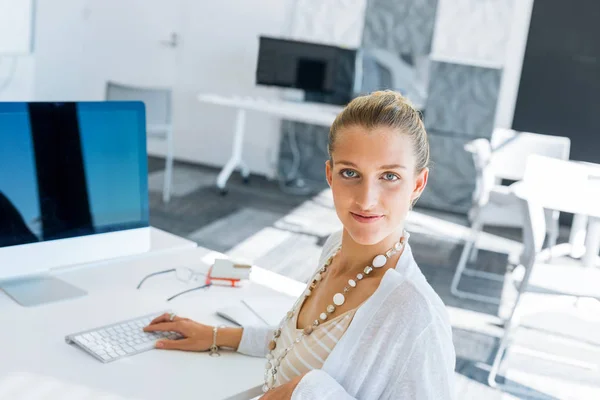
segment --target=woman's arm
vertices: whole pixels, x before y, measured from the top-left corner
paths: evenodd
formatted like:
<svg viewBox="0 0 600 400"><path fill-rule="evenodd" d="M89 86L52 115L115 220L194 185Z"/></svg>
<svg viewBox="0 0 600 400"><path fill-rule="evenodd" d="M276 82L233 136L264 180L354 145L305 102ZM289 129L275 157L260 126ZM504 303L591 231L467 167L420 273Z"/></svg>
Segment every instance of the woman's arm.
<svg viewBox="0 0 600 400"><path fill-rule="evenodd" d="M237 350L241 341L242 336L243 332L243 328L237 328L233 327L231 328L220 328L218 331L216 345L220 347L224 347L231 348Z"/></svg>
<svg viewBox="0 0 600 400"><path fill-rule="evenodd" d="M332 377L327 373L322 370L316 369L305 374L296 387L291 397L291 400L319 400L323 399L348 400L356 400L356 398L348 394L344 388Z"/></svg>
<svg viewBox="0 0 600 400"><path fill-rule="evenodd" d="M240 353L257 357L265 357L268 351L268 344L272 337L275 327L261 326L245 326L240 334L239 346L237 346L237 351Z"/></svg>

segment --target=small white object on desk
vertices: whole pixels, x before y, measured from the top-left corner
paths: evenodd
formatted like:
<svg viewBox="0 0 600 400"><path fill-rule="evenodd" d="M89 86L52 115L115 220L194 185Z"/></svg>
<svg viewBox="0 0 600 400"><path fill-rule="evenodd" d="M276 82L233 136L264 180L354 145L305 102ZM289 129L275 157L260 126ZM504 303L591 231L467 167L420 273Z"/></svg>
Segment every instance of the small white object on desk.
<svg viewBox="0 0 600 400"><path fill-rule="evenodd" d="M216 259L212 268L210 272L210 278L214 279L218 279L237 280L249 279L251 269L251 265L245 264L235 263L234 261L226 259Z"/></svg>

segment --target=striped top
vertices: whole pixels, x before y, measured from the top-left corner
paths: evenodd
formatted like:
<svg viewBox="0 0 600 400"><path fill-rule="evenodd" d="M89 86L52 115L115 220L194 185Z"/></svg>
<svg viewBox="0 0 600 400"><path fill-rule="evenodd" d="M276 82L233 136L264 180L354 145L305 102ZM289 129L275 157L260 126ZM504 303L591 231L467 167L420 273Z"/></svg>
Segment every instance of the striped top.
<svg viewBox="0 0 600 400"><path fill-rule="evenodd" d="M291 351L283 358L277 372L275 387L286 383L298 376L315 369L321 369L326 359L343 335L350 324L353 318L357 308L345 312L330 320L321 324L309 335L304 337L292 347ZM287 320L282 328L281 333L276 342L276 348L273 355L276 358L297 338L302 334L302 330L297 328L297 322L299 311L301 307L296 307L293 317Z"/></svg>

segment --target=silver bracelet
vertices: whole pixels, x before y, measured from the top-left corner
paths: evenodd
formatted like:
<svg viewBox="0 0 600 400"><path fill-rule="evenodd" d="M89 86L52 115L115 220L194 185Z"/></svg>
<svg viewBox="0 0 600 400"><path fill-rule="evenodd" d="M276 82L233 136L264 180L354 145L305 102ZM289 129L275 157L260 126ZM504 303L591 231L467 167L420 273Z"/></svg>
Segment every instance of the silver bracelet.
<svg viewBox="0 0 600 400"><path fill-rule="evenodd" d="M213 342L209 349L210 352L209 355L215 357L219 357L220 355L219 350L219 346L216 345L217 338L217 334L219 327L214 325L213 330Z"/></svg>

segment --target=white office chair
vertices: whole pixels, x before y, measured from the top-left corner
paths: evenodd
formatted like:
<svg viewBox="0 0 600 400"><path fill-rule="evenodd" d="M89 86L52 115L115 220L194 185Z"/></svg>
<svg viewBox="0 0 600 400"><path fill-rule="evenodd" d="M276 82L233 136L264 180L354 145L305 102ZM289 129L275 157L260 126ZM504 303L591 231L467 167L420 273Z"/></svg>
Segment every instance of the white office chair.
<svg viewBox="0 0 600 400"><path fill-rule="evenodd" d="M458 297L486 302L499 305L500 299L490 296L477 294L457 289L463 273L470 276L503 281L505 276L466 268L467 260L475 263L478 253L475 243L484 225L522 228L524 221L520 201L514 193L522 183L526 163L529 156L535 154L566 160L570 157L570 138L514 131L506 129L495 129L490 142L486 139L477 139L465 145L465 150L472 153L477 177L472 207L468 214L471 225L471 232L462 251L451 286L451 293ZM548 244L551 249L556 243L559 231L558 211L547 211L546 214L549 237ZM509 186L501 186L502 179L518 181Z"/></svg>
<svg viewBox="0 0 600 400"><path fill-rule="evenodd" d="M529 158L522 186L517 192L524 217L523 236L524 247L519 264L512 275L513 282L518 289L517 298L505 323L505 330L488 377L488 382L491 387L508 388L496 381L501 361L511 342L512 336L518 327L520 318L527 314L533 314L545 311L556 312L563 304L551 303L551 299L561 300L552 296L572 296L576 298L586 297L600 300L600 270L576 265L552 265L540 263L540 257L547 230L544 209L565 209L561 206L567 198L572 212L584 211L600 204L600 190L593 190L589 184L589 170L576 163L534 155ZM525 294L533 292L546 297L543 302L537 298L529 311ZM514 392L519 390L511 386L510 392ZM572 303L565 306L573 307Z"/></svg>
<svg viewBox="0 0 600 400"><path fill-rule="evenodd" d="M170 202L173 168L173 139L172 112L171 89L163 88L147 88L111 82L107 82L106 95L106 100L135 101L142 101L145 105L146 110L147 132L148 137L164 140L167 146L164 176L163 197L165 203Z"/></svg>

